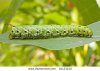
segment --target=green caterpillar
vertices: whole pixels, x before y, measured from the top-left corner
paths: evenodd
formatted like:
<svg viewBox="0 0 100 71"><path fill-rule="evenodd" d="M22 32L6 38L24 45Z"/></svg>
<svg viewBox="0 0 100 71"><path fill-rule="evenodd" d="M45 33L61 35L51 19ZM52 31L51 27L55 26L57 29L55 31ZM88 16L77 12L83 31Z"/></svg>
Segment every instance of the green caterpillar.
<svg viewBox="0 0 100 71"><path fill-rule="evenodd" d="M43 39L48 38L63 37L67 37L65 36L74 37L92 37L93 33L91 29L86 26L76 25L25 25L21 26L18 26L12 27L12 29L9 35L9 38L12 39Z"/></svg>

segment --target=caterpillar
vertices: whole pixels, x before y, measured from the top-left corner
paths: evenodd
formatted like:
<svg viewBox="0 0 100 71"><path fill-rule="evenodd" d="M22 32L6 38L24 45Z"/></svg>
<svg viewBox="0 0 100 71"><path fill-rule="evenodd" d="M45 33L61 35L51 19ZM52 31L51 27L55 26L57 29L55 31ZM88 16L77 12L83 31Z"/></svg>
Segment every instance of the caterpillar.
<svg viewBox="0 0 100 71"><path fill-rule="evenodd" d="M9 39L43 39L48 38L63 37L68 37L66 36L73 37L92 37L93 33L91 29L86 26L76 25L21 25L23 26L18 26L12 27L12 29L9 34Z"/></svg>

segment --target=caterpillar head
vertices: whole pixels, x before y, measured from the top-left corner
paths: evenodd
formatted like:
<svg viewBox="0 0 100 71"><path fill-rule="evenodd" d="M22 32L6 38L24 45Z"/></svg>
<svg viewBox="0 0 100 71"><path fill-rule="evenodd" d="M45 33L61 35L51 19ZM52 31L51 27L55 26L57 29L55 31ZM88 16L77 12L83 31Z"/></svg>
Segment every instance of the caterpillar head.
<svg viewBox="0 0 100 71"><path fill-rule="evenodd" d="M20 37L21 32L20 31L18 28L14 27L13 26L12 31L10 31L9 39L10 38L11 39L15 38Z"/></svg>

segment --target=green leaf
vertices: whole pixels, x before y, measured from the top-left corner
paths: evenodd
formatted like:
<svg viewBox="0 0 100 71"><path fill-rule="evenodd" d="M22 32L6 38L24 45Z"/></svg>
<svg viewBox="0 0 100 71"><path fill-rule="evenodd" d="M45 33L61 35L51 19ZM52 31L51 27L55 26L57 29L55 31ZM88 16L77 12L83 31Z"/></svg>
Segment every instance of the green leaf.
<svg viewBox="0 0 100 71"><path fill-rule="evenodd" d="M83 24L85 24L86 25L100 20L100 9L96 1L97 0L71 0L75 5L76 6L78 10L80 15L81 15L83 20Z"/></svg>
<svg viewBox="0 0 100 71"><path fill-rule="evenodd" d="M93 52L92 48L89 47L87 53L86 57L85 58L85 65L89 65L90 59L91 61L91 56Z"/></svg>
<svg viewBox="0 0 100 71"><path fill-rule="evenodd" d="M66 16L65 18L62 14L61 16L58 12L52 12L54 13L49 13L45 16L45 20L44 18L46 24L51 23L64 24L68 23L68 20L66 18Z"/></svg>
<svg viewBox="0 0 100 71"><path fill-rule="evenodd" d="M5 23L3 30L4 33L7 29L8 27L8 25L14 15L21 4L24 0L12 0L8 8L1 12L0 15L1 13L1 19L2 17L1 22L3 20ZM6 2L6 1L5 0L5 2Z"/></svg>
<svg viewBox="0 0 100 71"><path fill-rule="evenodd" d="M9 7L10 3L12 0L0 0L0 13L5 9L7 9Z"/></svg>
<svg viewBox="0 0 100 71"><path fill-rule="evenodd" d="M0 0L0 23L3 19L3 17L6 11L9 7L10 4L12 0Z"/></svg>
<svg viewBox="0 0 100 71"><path fill-rule="evenodd" d="M26 45L27 44L28 45L32 45L42 47L48 49L55 50L59 50L72 48L84 45L85 44L90 43L96 41L100 41L100 30L99 32L100 28L99 29L100 26L100 21L95 23L94 23L91 25L88 26L93 30L94 34L92 38L88 38L76 37L67 37L57 38L45 39L31 40L9 40L8 35L10 33L1 34L0 37L0 41L3 42L15 44Z"/></svg>

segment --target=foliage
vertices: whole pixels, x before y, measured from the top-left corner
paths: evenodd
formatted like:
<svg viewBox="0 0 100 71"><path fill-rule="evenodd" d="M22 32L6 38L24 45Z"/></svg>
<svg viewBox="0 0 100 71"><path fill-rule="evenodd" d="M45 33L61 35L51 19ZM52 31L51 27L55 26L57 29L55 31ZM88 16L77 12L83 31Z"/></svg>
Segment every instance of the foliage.
<svg viewBox="0 0 100 71"><path fill-rule="evenodd" d="M57 38L43 39L29 40L10 40L8 36L9 36L9 32L2 35L0 35L0 41L8 43L13 43L16 44L14 43L22 45L28 44L26 45L32 45L36 46L41 47L52 50L59 50L73 48L84 45L84 44L89 43L96 41L99 41L100 39L100 35L99 31L100 33L99 29L100 29L98 26L100 26L100 23L99 25L100 22L96 22L97 23L94 23L91 25L88 26L93 30L93 34L95 34L91 37L93 38L88 38L84 37L86 38L82 37L84 38L80 37L61 37Z"/></svg>
<svg viewBox="0 0 100 71"><path fill-rule="evenodd" d="M13 7L11 11L9 9L9 13L11 14L7 14L6 15L5 10L9 8L9 4L1 4L0 5L2 5L2 9L0 9L0 31L4 31L4 27L2 26L6 21L3 23L1 23L1 20L5 20L4 16L11 16L12 20L7 22L13 25L30 24L35 24L39 25L48 24L71 24L73 23L78 24L82 23L80 24L86 25L97 21L100 20L100 10L97 5L95 1L96 0L80 0L80 4L77 0L72 0L72 2L69 0L24 0L23 4L21 6L19 5L16 3L17 8L20 6L20 8L15 10L14 9ZM70 49L60 50L49 50L34 46L26 45L21 46L21 45L12 44L0 43L0 65L3 66L87 66L100 66L100 46L98 41L96 45L95 41L94 43L84 45L84 46L79 47ZM17 11L14 17L12 19L12 13L14 14L16 10L18 10ZM22 0L14 0L19 2ZM14 5L12 1L10 5ZM86 5L90 5L89 7ZM83 13L81 12L86 11ZM94 28L97 30L99 29ZM9 30L10 28L10 27L8 28ZM87 11L84 10L86 9ZM97 34L99 33L98 31ZM5 1L7 0L3 0ZM8 27L8 25L6 26ZM89 8L90 7L92 8ZM3 13L5 14L2 14ZM83 24L84 23L86 24Z"/></svg>
<svg viewBox="0 0 100 71"><path fill-rule="evenodd" d="M89 1L85 0L80 0L82 1L75 0L71 0L75 5L77 8L80 14L80 17L81 15L83 20L82 24L87 25L92 23L93 22L100 21L100 15L99 17L100 13L100 9L97 4L96 0L90 0L92 1L88 0Z"/></svg>

